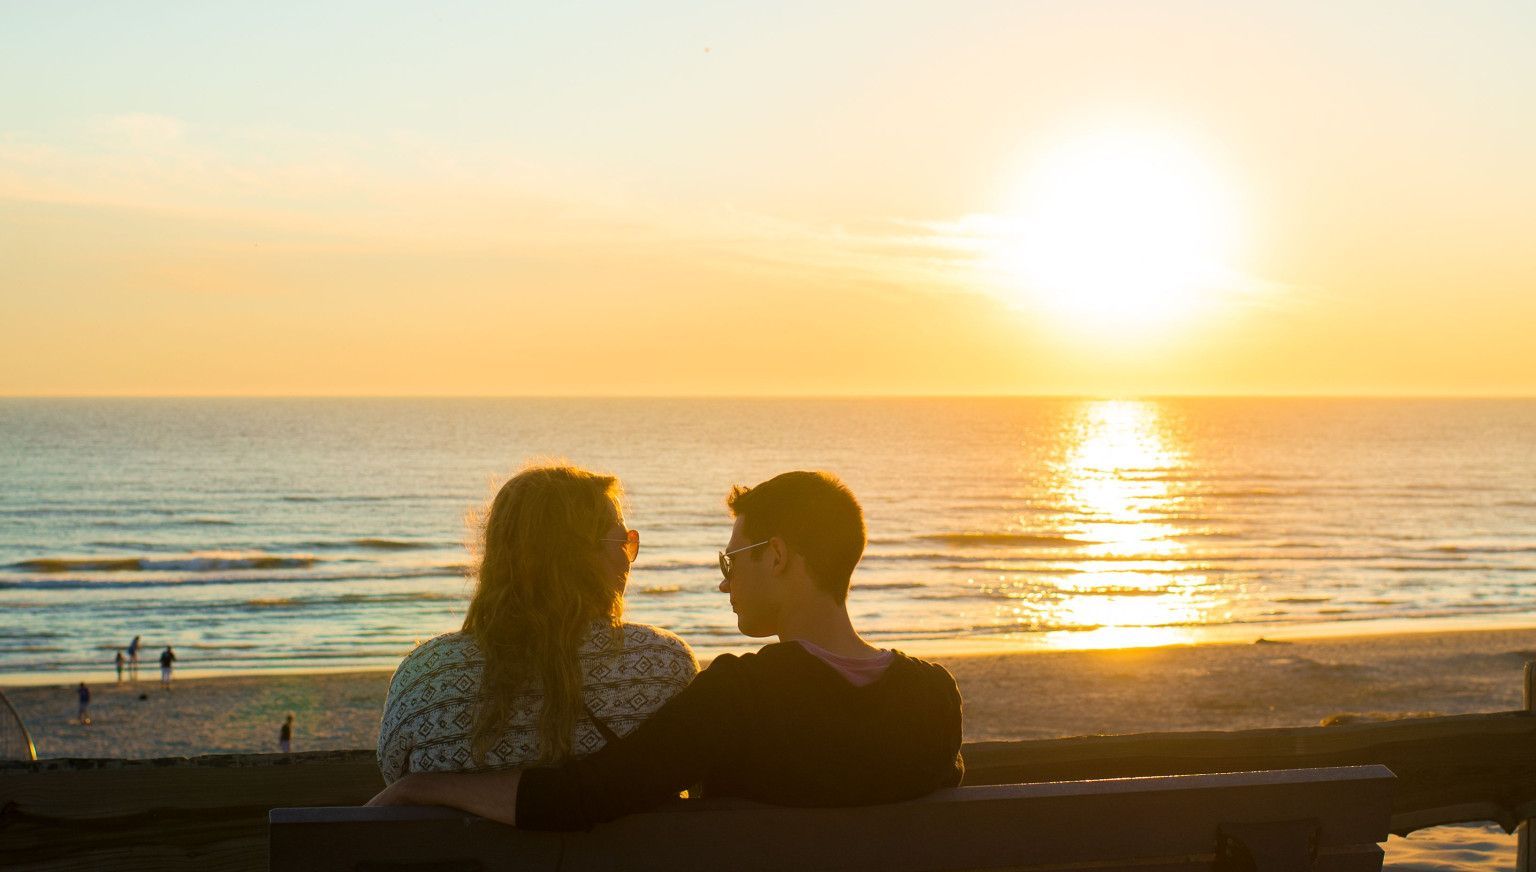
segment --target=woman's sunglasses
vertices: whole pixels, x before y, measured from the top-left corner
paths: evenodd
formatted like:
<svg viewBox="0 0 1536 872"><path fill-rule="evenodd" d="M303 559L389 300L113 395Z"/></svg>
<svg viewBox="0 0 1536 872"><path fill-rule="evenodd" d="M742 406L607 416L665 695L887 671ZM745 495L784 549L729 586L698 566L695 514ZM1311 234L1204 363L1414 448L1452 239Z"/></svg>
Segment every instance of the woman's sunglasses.
<svg viewBox="0 0 1536 872"><path fill-rule="evenodd" d="M625 538L603 538L598 541L621 543L625 554L631 564L637 559L640 541L640 536L637 530L630 529L626 531Z"/></svg>

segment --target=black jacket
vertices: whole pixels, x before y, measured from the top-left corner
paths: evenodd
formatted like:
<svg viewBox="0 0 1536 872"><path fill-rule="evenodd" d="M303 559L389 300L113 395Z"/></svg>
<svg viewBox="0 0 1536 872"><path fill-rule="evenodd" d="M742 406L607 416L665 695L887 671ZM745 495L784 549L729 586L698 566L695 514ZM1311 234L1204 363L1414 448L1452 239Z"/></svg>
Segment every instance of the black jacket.
<svg viewBox="0 0 1536 872"><path fill-rule="evenodd" d="M589 756L557 767L526 770L520 783L516 814L517 826L532 829L580 829L652 806L700 784L706 797L726 796L790 806L850 806L907 800L961 782L961 701L954 680L944 668L899 653L877 682L857 688L829 665L796 643L777 643L748 656L722 655L632 733Z"/></svg>

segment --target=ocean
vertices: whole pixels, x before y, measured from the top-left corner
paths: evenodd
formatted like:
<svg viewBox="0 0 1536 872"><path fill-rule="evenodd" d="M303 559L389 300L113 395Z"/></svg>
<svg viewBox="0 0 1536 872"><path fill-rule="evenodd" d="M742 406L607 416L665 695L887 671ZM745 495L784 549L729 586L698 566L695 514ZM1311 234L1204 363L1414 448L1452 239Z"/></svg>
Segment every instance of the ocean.
<svg viewBox="0 0 1536 872"><path fill-rule="evenodd" d="M416 643L459 627L470 592L472 517L503 479L532 458L561 458L621 477L627 492L626 522L643 533L626 600L626 618L673 629L704 655L761 645L738 634L714 565L731 529L725 493L793 468L831 469L851 486L865 507L871 539L849 600L856 623L874 643L922 654L1001 649L1110 647L1322 633L1536 622L1536 400L920 398L916 399L0 399L0 682L99 680L110 674L115 653L141 635L148 667L165 645L174 645L184 674L393 667Z"/></svg>

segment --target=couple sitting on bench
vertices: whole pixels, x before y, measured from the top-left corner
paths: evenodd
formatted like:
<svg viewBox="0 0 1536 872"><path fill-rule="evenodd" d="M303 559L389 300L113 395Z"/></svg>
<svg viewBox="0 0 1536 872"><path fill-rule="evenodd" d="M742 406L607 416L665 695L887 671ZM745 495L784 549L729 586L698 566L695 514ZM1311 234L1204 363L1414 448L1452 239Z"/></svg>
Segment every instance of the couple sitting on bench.
<svg viewBox="0 0 1536 872"><path fill-rule="evenodd" d="M623 524L617 480L566 466L528 468L503 486L488 510L477 585L462 631L434 639L407 656L392 681L377 750L387 786L369 805L445 805L527 829L576 830L652 807L684 791L792 806L852 806L908 800L961 783L961 702L954 680L943 667L869 645L854 630L845 604L851 577L867 542L861 508L847 487L826 472L789 472L728 496L735 522L720 561L721 581L744 635L780 639L752 655L720 655L701 673L687 645L665 630L620 621L623 592L640 537Z"/></svg>

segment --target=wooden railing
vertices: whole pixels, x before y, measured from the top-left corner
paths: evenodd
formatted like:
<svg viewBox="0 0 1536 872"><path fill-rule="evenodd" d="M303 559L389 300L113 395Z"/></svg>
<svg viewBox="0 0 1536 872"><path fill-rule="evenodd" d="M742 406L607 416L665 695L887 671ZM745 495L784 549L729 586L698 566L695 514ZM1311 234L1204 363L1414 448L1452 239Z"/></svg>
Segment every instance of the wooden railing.
<svg viewBox="0 0 1536 872"><path fill-rule="evenodd" d="M229 755L144 761L58 759L0 765L0 853L6 869L75 869L258 870L267 868L267 811L274 807L360 805L382 786L371 750L280 755ZM967 784L978 785L1130 776L1242 771L1382 763L1399 776L1391 827L1399 835L1428 826L1489 819L1511 829L1521 826L1520 869L1532 872L1528 821L1536 815L1536 716L1531 712L1533 670L1526 667L1527 709L1518 711L1324 727L1079 737L1055 740L966 744Z"/></svg>

